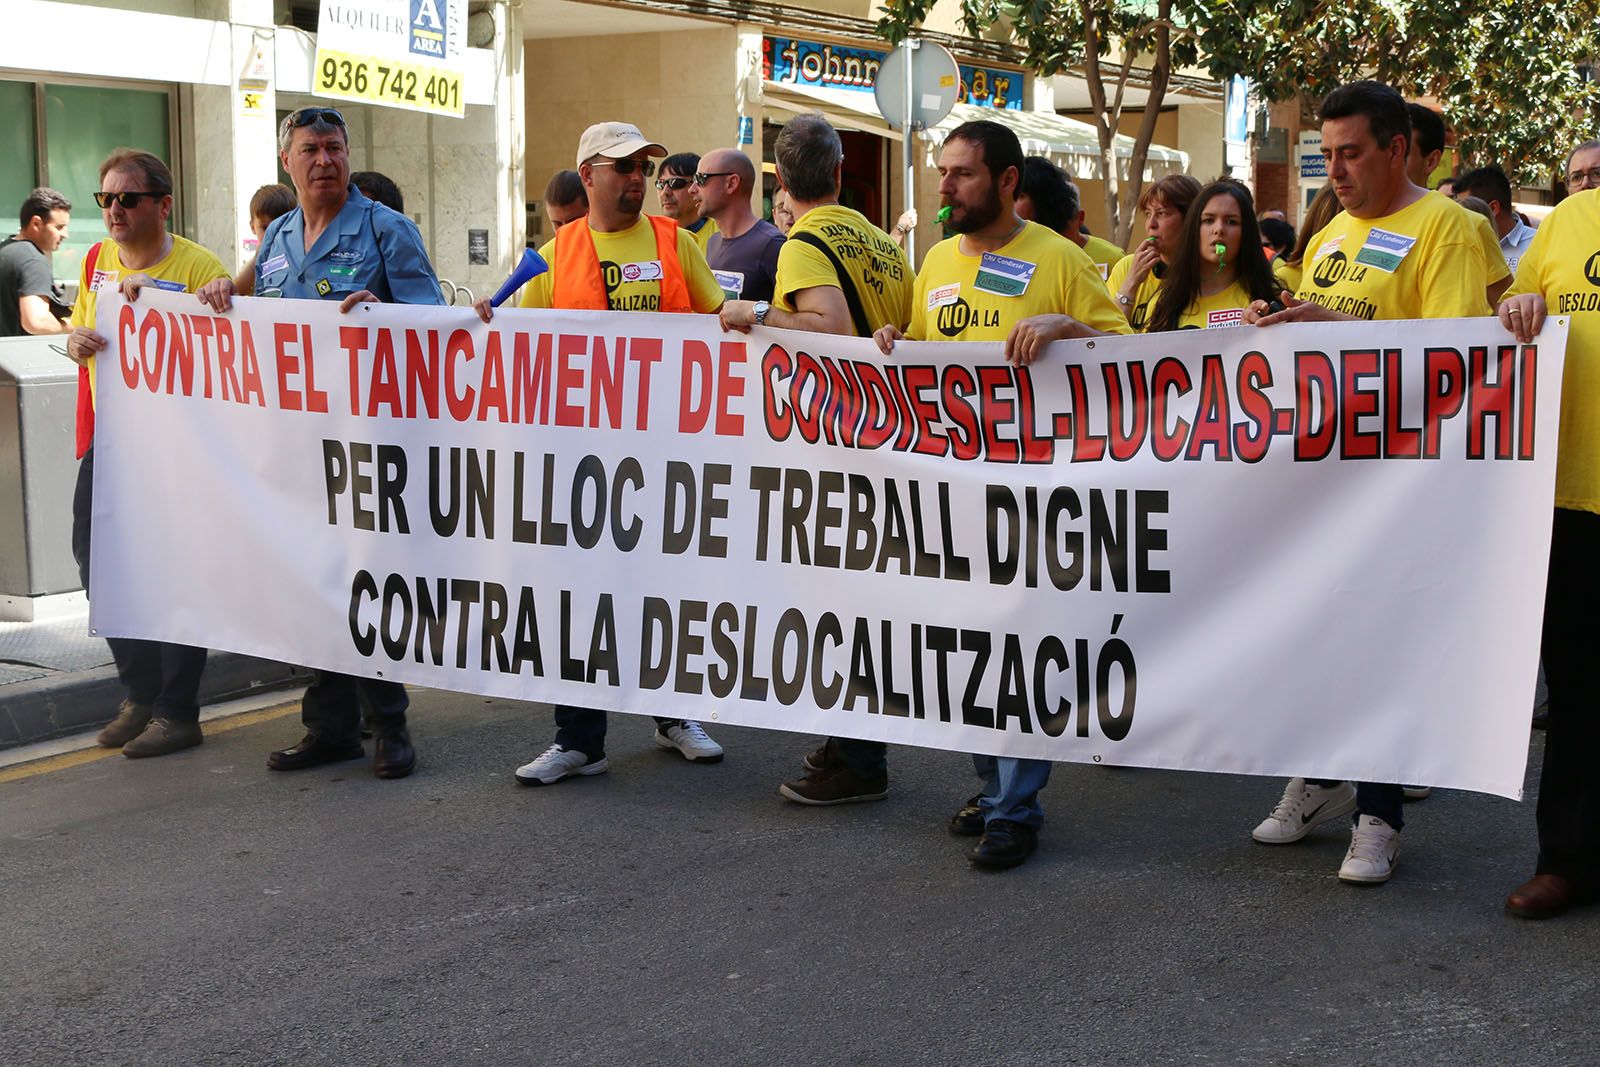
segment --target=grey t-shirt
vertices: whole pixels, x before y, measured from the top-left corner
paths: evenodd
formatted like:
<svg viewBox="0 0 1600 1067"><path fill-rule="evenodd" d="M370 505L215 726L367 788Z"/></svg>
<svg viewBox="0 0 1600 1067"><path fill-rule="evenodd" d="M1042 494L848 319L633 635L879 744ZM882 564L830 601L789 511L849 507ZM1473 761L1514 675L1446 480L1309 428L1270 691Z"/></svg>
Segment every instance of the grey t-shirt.
<svg viewBox="0 0 1600 1067"><path fill-rule="evenodd" d="M32 242L12 236L0 244L0 337L23 336L18 300L23 296L40 296L52 302L52 276L49 260Z"/></svg>
<svg viewBox="0 0 1600 1067"><path fill-rule="evenodd" d="M732 299L770 301L773 297L779 251L785 239L776 226L765 220L757 220L754 226L736 238L728 239L720 232L710 237L707 248L707 260L725 293Z"/></svg>

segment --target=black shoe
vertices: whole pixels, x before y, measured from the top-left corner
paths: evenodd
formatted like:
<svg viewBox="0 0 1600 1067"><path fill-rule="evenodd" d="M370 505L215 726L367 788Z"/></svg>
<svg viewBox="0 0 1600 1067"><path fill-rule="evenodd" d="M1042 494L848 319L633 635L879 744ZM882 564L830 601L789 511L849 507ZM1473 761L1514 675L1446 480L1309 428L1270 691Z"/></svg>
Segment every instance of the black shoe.
<svg viewBox="0 0 1600 1067"><path fill-rule="evenodd" d="M1021 864L1035 851L1037 844L1037 834L1034 828L1009 820L995 819L988 822L979 841L969 853L969 860L976 865L998 869L1012 868Z"/></svg>
<svg viewBox="0 0 1600 1067"><path fill-rule="evenodd" d="M382 779L402 778L412 773L416 762L416 756L407 731L402 730L397 733L379 734L376 739L373 766L373 772L376 777Z"/></svg>
<svg viewBox="0 0 1600 1067"><path fill-rule="evenodd" d="M803 761L804 768L809 775L829 770L842 765L837 750L837 745L833 738L829 738L820 746L807 754Z"/></svg>
<svg viewBox="0 0 1600 1067"><path fill-rule="evenodd" d="M980 805L981 795L973 795L950 820L949 829L952 834L965 837L978 837L984 832L984 818Z"/></svg>
<svg viewBox="0 0 1600 1067"><path fill-rule="evenodd" d="M365 754L361 745L346 746L326 741L309 732L299 743L288 749L270 753L266 764L271 771L294 771L359 758Z"/></svg>

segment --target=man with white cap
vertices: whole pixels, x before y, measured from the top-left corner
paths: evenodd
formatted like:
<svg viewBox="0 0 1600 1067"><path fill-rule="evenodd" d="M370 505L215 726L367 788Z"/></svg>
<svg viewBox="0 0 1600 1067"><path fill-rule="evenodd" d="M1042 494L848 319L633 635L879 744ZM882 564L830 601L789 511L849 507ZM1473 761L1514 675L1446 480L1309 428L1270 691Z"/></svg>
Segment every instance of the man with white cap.
<svg viewBox="0 0 1600 1067"><path fill-rule="evenodd" d="M526 308L714 313L725 297L693 234L669 218L642 214L646 183L656 169L653 159L667 156L664 146L647 140L635 125L621 122L602 122L589 127L579 140L577 171L588 194L589 212L582 224L564 225L539 251L551 268L524 285L519 303ZM603 711L558 705L555 710L557 733L552 746L515 772L519 783L546 786L569 776L603 774L608 765L605 753L606 716ZM657 718L656 743L694 762L718 762L724 750L695 721ZM493 317L487 298L474 305L485 322Z"/></svg>

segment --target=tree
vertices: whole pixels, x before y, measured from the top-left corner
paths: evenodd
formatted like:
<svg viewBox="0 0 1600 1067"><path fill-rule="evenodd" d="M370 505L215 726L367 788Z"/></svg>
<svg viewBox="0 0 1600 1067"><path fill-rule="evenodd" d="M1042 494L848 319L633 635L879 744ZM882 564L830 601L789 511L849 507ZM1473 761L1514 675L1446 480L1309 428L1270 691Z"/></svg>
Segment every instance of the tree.
<svg viewBox="0 0 1600 1067"><path fill-rule="evenodd" d="M1027 52L1027 64L1044 77L1081 64L1088 87L1104 175L1107 215L1114 229L1111 241L1126 245L1157 120L1173 70L1196 64L1198 35L1188 27L1194 15L1206 6L1202 0L962 0L963 24L974 37L1002 19ZM1115 141L1124 109L1126 89L1137 71L1149 86L1128 168L1129 182L1121 183ZM879 33L894 45L915 32L936 0L885 0L885 13L878 23ZM1121 49L1117 58L1112 58L1113 47Z"/></svg>
<svg viewBox="0 0 1600 1067"><path fill-rule="evenodd" d="M1593 136L1597 86L1581 77L1580 64L1600 53L1600 0L1571 0L1559 5L1537 0L1480 0L1472 5L1422 0L1205 0L1206 11L1196 20L1201 50L1214 77L1237 73L1252 78L1257 93L1271 100L1303 99L1308 109L1339 84L1365 77L1383 81L1411 97L1436 97L1468 158L1498 163L1515 178L1547 177L1563 161L1567 147Z"/></svg>

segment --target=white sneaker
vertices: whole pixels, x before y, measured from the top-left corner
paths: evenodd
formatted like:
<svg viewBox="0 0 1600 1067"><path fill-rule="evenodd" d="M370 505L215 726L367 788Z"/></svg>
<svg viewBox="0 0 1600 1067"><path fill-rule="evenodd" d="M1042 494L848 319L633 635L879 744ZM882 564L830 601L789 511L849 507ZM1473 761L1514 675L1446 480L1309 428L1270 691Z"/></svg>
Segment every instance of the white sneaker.
<svg viewBox="0 0 1600 1067"><path fill-rule="evenodd" d="M723 748L706 734L700 723L690 720L683 720L663 726L658 726L654 736L655 743L662 748L677 750L686 760L713 763L720 761L724 754Z"/></svg>
<svg viewBox="0 0 1600 1067"><path fill-rule="evenodd" d="M558 745L552 745L534 760L518 768L514 774L520 784L534 786L551 784L571 775L585 776L603 773L609 768L607 758L603 756L593 761L582 751L565 749Z"/></svg>
<svg viewBox="0 0 1600 1067"><path fill-rule="evenodd" d="M1352 833L1351 843L1338 873L1340 881L1358 884L1380 884L1390 879L1397 861L1399 848L1399 832L1391 828L1387 822L1375 816L1361 815Z"/></svg>
<svg viewBox="0 0 1600 1067"><path fill-rule="evenodd" d="M1311 785L1301 776L1289 781L1282 797L1270 815L1252 831L1253 840L1267 844L1286 844L1301 840L1320 824L1350 814L1356 807L1356 791L1353 783L1345 782L1329 787Z"/></svg>

